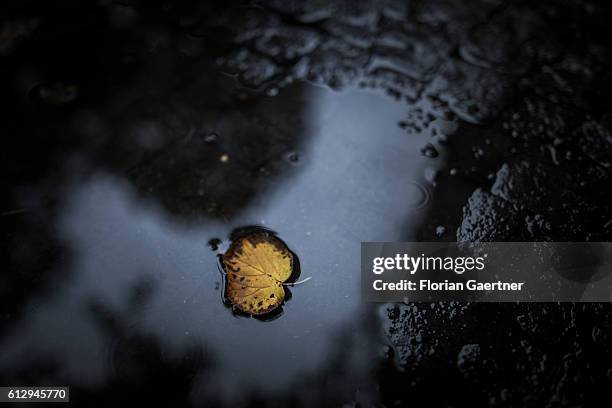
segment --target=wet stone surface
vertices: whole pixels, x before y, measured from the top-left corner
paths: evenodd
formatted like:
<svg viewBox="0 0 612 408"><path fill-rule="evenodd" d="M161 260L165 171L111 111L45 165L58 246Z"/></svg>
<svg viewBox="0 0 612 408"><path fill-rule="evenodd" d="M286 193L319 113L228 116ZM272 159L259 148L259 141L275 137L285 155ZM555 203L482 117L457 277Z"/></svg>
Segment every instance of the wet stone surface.
<svg viewBox="0 0 612 408"><path fill-rule="evenodd" d="M557 241L608 241L612 233L612 113L608 105L612 90L611 9L604 1L421 1L266 1L231 5L117 2L5 5L0 28L0 96L3 106L1 164L4 189L0 210L3 274L0 278L1 338L0 381L8 384L73 383L77 403L104 407L133 397L134 391L155 388L161 393L142 399L176 404L209 403L256 406L265 400L272 406L331 404L409 406L423 398L431 406L596 406L612 383L612 308L606 304L547 305L407 304L362 307L357 296L359 240ZM235 227L268 223L294 248L312 281L292 303L285 316L268 323L233 318L221 303L215 253ZM39 344L43 333L52 340Z"/></svg>

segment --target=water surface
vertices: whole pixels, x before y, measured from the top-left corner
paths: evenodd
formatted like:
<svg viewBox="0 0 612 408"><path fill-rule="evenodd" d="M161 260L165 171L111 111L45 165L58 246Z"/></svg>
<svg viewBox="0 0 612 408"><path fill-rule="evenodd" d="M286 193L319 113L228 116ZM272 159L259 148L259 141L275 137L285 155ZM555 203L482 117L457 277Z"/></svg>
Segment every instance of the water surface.
<svg viewBox="0 0 612 408"><path fill-rule="evenodd" d="M188 352L194 347L203 349L198 357L206 361L206 369L197 370L192 391L195 399L211 393L233 401L255 392L284 392L304 376L312 376L327 367L339 348L356 355L349 361L354 379L365 374L370 360L378 358L379 333L365 326L371 311L362 304L359 293L359 253L361 241L411 240L427 208L431 188L424 178L433 161L419 152L425 136L409 135L397 123L405 113L405 104L376 92L353 88L341 92L299 82L273 96L257 96L245 122L258 129L250 143L267 143L266 130L300 138L294 147L268 145L262 158L257 148L245 153L242 146L214 146L228 136L215 129L208 159L218 157L209 172L228 174L217 181L216 189L232 191L243 181L233 177L256 178L248 171L244 176L223 168L235 166L256 170L259 187L238 207L230 195L213 204L205 192L192 192L203 199L191 203L177 192L158 187L166 182L165 178L193 180L193 171L209 176L196 166L179 169L165 164L186 157L196 136L189 134L160 159L147 160L125 172L95 166L83 178L64 172L65 182L56 219L49 220L70 255L53 267L64 271L54 283L55 291L31 299L18 325L2 340L3 356L0 363L4 369L23 364L24 359L42 357L57 360L60 378L71 384L95 388L114 378L133 375L133 359L138 360L138 347L129 347L135 336L153 338L163 358L196 358ZM249 225L259 225L275 230L300 259L302 277L313 277L309 282L292 289L293 295L278 318L268 321L234 316L222 302L223 280L217 264L217 253L208 246L210 239L221 238L220 252L227 248L230 231ZM140 138L153 139L156 123L140 130ZM286 113L298 107L297 118ZM211 138L196 143L211 144Z"/></svg>

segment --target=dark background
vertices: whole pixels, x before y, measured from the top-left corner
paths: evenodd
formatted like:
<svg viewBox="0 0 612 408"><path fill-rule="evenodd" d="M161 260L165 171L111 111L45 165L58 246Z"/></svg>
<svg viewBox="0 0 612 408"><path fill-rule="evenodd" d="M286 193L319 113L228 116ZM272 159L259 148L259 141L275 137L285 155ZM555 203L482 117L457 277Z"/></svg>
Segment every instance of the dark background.
<svg viewBox="0 0 612 408"><path fill-rule="evenodd" d="M75 298L63 285L80 275L78 242L87 242L108 261L106 267L131 276L138 267L119 265L120 249L140 258L138 238L115 235L99 212L112 209L115 186L129 192L129 208L155 208L160 217L154 224L186 229L158 248L163 253L167 242L194 253L206 252L205 268L215 261L207 239L226 239L233 228L259 223L257 208L295 190L329 201L306 203L308 218L300 225L298 208L272 225L306 265L339 266L335 276L358 283L359 271L335 253L351 251L339 244L365 240L552 241L608 241L612 232L612 145L610 7L606 2L569 1L422 1L314 2L3 1L0 7L1 197L0 378L1 385L70 385L73 405L104 406L141 401L181 405L219 406L230 404L205 380L224 359L207 340L195 339L186 349L168 346L163 335L139 328L155 296L168 282L151 276L108 289L113 296L130 287L120 302L88 292L74 308L97 328L95 337L57 336L70 330L73 316L59 310L49 328L33 332L39 349L15 345L29 326L39 326L38 310L53 309L55 293L65 302ZM424 400L428 406L603 406L612 382L612 310L608 304L472 304L444 303L371 306L342 318L360 330L339 327L324 363L273 391L236 382L234 391L243 406L413 406ZM275 361L289 371L306 363L309 345L321 334L302 340L281 335L297 311L289 310L270 326L239 317L216 327L216 317L184 320L212 331L239 333L246 324L258 335L268 333L296 351L295 358ZM95 380L81 381L57 349L43 347L59 338L67 354L76 344L92 351L98 342L106 344L103 369L88 356L76 360L86 371L103 373ZM68 214L81 209L79 189L101 174L116 181L92 195L72 235L59 232ZM308 127L325 100L344 112L329 118L339 133L323 139ZM333 278L314 277L311 289L296 290L287 308L315 291L341 297ZM312 320L294 320L286 330L313 326L335 308L326 304ZM372 111L366 137L349 129ZM195 247L183 240L190 228L205 230ZM337 165L322 166L304 176L328 151ZM334 202L348 203L345 212L327 213ZM79 238L80 225L95 226L87 238ZM285 370L274 368L268 382L277 382ZM104 286L105 274L93 274L94 286ZM218 377L231 387L235 372ZM408 172L404 161L416 164L418 176ZM166 309L170 320L180 320L177 310ZM182 254L169 265L179 273ZM184 302L180 290L167 304ZM374 185L379 187L376 199L367 194ZM125 224L138 217L127 210ZM388 142L388 152L375 150ZM244 365L262 364L245 358ZM99 233L101 249L94 247Z"/></svg>

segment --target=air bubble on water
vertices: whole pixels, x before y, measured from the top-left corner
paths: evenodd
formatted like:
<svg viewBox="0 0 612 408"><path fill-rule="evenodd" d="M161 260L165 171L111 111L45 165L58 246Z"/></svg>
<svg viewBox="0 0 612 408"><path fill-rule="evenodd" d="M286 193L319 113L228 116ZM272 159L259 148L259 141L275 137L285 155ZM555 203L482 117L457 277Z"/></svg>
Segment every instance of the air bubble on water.
<svg viewBox="0 0 612 408"><path fill-rule="evenodd" d="M430 143L427 143L421 150L421 154L425 156L430 158L434 158L438 156L439 154L436 148Z"/></svg>
<svg viewBox="0 0 612 408"><path fill-rule="evenodd" d="M435 230L435 233L438 238L439 238L443 237L447 230L447 228L446 227L442 225L438 225Z"/></svg>
<svg viewBox="0 0 612 408"><path fill-rule="evenodd" d="M300 157L298 153L293 151L292 151L285 154L285 160L290 163L294 165L295 165L299 164L300 160Z"/></svg>

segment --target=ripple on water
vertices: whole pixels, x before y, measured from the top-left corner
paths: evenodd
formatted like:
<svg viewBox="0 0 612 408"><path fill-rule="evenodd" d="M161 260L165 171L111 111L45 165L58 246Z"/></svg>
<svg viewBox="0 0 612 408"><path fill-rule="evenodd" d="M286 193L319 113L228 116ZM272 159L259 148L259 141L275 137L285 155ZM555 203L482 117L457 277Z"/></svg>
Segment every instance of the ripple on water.
<svg viewBox="0 0 612 408"><path fill-rule="evenodd" d="M425 186L418 182L413 181L409 183L408 205L413 208L420 209L426 207L429 203L431 199L431 195L429 191Z"/></svg>

